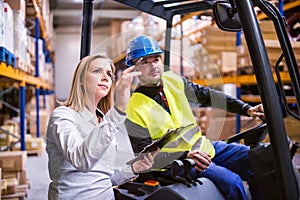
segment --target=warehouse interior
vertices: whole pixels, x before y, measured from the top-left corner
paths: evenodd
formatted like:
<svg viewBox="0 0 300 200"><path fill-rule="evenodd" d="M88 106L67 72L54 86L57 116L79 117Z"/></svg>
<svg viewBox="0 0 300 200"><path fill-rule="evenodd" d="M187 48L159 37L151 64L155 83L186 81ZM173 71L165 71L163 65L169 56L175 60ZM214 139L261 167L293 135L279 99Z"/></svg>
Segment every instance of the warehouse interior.
<svg viewBox="0 0 300 200"><path fill-rule="evenodd" d="M50 181L47 165L48 159L45 149L45 143L48 121L52 111L58 106L58 101L64 101L68 97L72 82L72 76L81 57L83 33L84 14L83 10L85 1L79 0L0 0L0 10L0 134L1 199L24 199L37 200L47 199L48 185ZM262 102L246 40L243 33L227 32L220 30L215 22L213 13L209 11L194 11L180 15L175 15L172 19L170 35L171 39L170 52L170 69L196 83L209 86L241 99L251 105L256 105ZM138 35L147 35L156 39L163 49L166 43L167 24L166 20L130 6L126 2L110 0L92 0L93 7L92 28L90 46L90 54L103 54L112 59L117 69L116 77L126 68L125 63L126 48L130 41ZM194 106L193 112L202 133L212 140L224 140L233 135L261 124L262 120L237 115L217 109ZM287 105L290 110L297 113L297 99L293 91L292 83L285 60L277 63L282 51L276 34L276 30L271 20L257 8L255 13L258 20L272 70L275 78L275 65L279 66L284 92L286 96ZM300 68L300 0L273 0L269 2L275 5L284 15L287 23L287 31L299 70ZM294 118L287 113L283 113L286 132L291 141L300 141L300 121ZM300 152L296 153L292 163L300 170ZM181 2L196 3L190 0ZM135 82L132 87L134 89L138 83ZM170 4L179 2L170 0ZM264 142L270 142L268 136ZM166 1L150 1L156 3Z"/></svg>

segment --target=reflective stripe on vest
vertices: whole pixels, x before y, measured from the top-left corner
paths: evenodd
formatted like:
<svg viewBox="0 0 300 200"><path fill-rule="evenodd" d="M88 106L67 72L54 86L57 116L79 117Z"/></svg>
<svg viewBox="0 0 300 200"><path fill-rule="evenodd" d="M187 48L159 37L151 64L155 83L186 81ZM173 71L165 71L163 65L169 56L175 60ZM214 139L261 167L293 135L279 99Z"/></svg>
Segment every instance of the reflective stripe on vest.
<svg viewBox="0 0 300 200"><path fill-rule="evenodd" d="M188 143L192 143L193 145L193 143L189 141L192 141L194 135L198 133L200 131L198 126L194 126L194 127L190 129L183 134L179 136L175 139L176 140L171 142L166 145L165 146L164 148L165 150L173 148L179 149L177 148L184 142ZM198 137L197 138L198 140Z"/></svg>
<svg viewBox="0 0 300 200"><path fill-rule="evenodd" d="M164 72L162 77L164 92L168 101L171 114L168 113L162 106L158 104L152 99L141 93L133 93L126 110L128 119L142 127L147 128L153 141L160 138L170 129L173 129L193 123L195 125L179 136L165 147L160 150L163 152L167 152L190 151L200 138L202 134L198 126L187 99L184 92L184 83L181 77L169 71L168 72ZM200 145L200 150L206 152L213 157L215 152L211 142L202 135L202 141Z"/></svg>

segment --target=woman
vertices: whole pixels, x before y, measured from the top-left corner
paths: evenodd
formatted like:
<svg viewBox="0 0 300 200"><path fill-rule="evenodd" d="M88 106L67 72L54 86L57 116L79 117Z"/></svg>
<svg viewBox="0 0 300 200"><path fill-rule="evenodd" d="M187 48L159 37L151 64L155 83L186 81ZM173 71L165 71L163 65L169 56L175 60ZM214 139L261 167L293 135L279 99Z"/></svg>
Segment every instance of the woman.
<svg viewBox="0 0 300 200"><path fill-rule="evenodd" d="M131 72L134 68L129 68L122 73L122 75L116 84L116 101L113 107L113 94L114 74L115 68L111 60L103 56L97 55L84 57L77 66L73 79L70 94L67 100L54 110L49 121L47 133L46 148L49 159L48 165L50 177L52 181L49 186L48 199L114 199L112 184L120 185L134 177L136 173L149 169L153 163L153 159L156 155L158 151L146 154L143 159L136 162L130 166L119 162L120 154L116 137L120 135L127 139L125 134L124 123L126 116L124 113L130 94L130 87L133 76L140 75L136 72Z"/></svg>

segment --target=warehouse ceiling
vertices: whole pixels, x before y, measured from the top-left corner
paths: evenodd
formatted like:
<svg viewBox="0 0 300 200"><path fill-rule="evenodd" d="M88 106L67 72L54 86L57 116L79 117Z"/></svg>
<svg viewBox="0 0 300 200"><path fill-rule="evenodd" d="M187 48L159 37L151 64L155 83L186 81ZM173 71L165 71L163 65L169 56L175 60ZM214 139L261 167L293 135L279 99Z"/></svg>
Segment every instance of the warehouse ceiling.
<svg viewBox="0 0 300 200"><path fill-rule="evenodd" d="M84 0L50 0L50 8L53 15L53 24L55 28L68 27L74 27L81 26L82 21L83 9L83 4ZM129 7L119 3L112 0L96 0L92 1L94 5L93 16L93 27L107 26L111 25L110 24L112 19L131 19L140 14L140 12Z"/></svg>

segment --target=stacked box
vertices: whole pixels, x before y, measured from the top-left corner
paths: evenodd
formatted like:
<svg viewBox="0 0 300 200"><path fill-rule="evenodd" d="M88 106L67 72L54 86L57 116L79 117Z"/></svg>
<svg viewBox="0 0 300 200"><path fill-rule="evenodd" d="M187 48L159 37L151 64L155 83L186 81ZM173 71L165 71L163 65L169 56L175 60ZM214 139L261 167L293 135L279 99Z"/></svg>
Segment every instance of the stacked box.
<svg viewBox="0 0 300 200"><path fill-rule="evenodd" d="M223 140L236 134L236 117L215 117L217 118L212 118L208 127L206 135L209 138L213 140ZM241 116L241 131L254 127L260 124L261 123L257 120L250 117Z"/></svg>
<svg viewBox="0 0 300 200"><path fill-rule="evenodd" d="M265 40L266 49L267 51L270 62L272 68L274 68L278 59L282 52L282 50L280 44L278 40ZM300 65L300 42L291 42L291 46L292 46L296 61L299 67ZM284 66L284 70L287 70L286 63L284 59L283 60L281 63L282 66Z"/></svg>
<svg viewBox="0 0 300 200"><path fill-rule="evenodd" d="M22 21L25 21L26 13L26 0L4 0L4 2L8 3L12 10L17 11L19 12L21 16L20 16L22 19Z"/></svg>
<svg viewBox="0 0 300 200"><path fill-rule="evenodd" d="M16 193L16 186L19 185L18 180L15 178L3 178L1 182L2 182L3 186L2 190L1 188L1 193L3 193L3 195L9 194L13 194Z"/></svg>
<svg viewBox="0 0 300 200"><path fill-rule="evenodd" d="M2 172L10 172L21 171L25 171L26 169L26 162L27 156L26 152L22 151L8 151L6 152L0 152L0 167L2 168Z"/></svg>
<svg viewBox="0 0 300 200"><path fill-rule="evenodd" d="M184 78L185 77L190 80L201 79L201 75L195 66L184 66L183 70L184 74Z"/></svg>
<svg viewBox="0 0 300 200"><path fill-rule="evenodd" d="M50 84L54 84L54 70L53 63L45 63L45 73L43 79L46 82Z"/></svg>
<svg viewBox="0 0 300 200"><path fill-rule="evenodd" d="M45 74L46 73L45 70L46 72L45 66L46 62L45 61L46 57L45 59L45 54L41 51L40 50L39 57L39 77L44 80Z"/></svg>
<svg viewBox="0 0 300 200"><path fill-rule="evenodd" d="M216 118L220 119L223 118L223 119L229 117L236 116L232 113L226 112L225 110L221 109L214 108L208 107L196 107L192 109L197 122L203 134L206 135L210 126L212 120ZM218 131L221 132L221 129Z"/></svg>
<svg viewBox="0 0 300 200"><path fill-rule="evenodd" d="M13 131L12 133L17 136L18 136L20 131L19 132L20 122L20 118L18 117L13 117L13 118L6 120L5 120L3 124L6 125L14 126L13 127Z"/></svg>
<svg viewBox="0 0 300 200"><path fill-rule="evenodd" d="M243 70L243 68L245 68L249 67L253 68L252 61L250 57L250 55L248 51L247 44L243 43L242 44L242 45L237 46L236 50L237 56L237 70L240 71L238 70ZM253 69L251 73L251 74L253 73Z"/></svg>
<svg viewBox="0 0 300 200"><path fill-rule="evenodd" d="M236 72L237 70L237 53L235 52L229 52L223 51L217 54L218 56L215 62L218 67L219 70L221 74L229 72Z"/></svg>
<svg viewBox="0 0 300 200"><path fill-rule="evenodd" d="M3 19L4 23L4 39L5 37L4 46L5 48L12 53L14 53L14 42L13 25L13 21L14 23L13 16L13 12L11 8L8 3L3 3L4 15Z"/></svg>
<svg viewBox="0 0 300 200"><path fill-rule="evenodd" d="M36 42L35 44L36 40L34 37L27 35L27 51L31 57L35 57L35 53L36 55L35 51L36 47L35 48Z"/></svg>
<svg viewBox="0 0 300 200"><path fill-rule="evenodd" d="M260 27L262 35L264 40L278 40L276 33L276 31L273 24L273 21L269 20L262 20L264 21L260 21Z"/></svg>
<svg viewBox="0 0 300 200"><path fill-rule="evenodd" d="M2 130L4 131L0 130L0 144L1 148L5 148L10 145L13 138L13 136L11 134L14 134L15 136L15 129L14 125L10 125L9 124L5 125L2 125L0 126ZM8 134L9 132L10 134Z"/></svg>
<svg viewBox="0 0 300 200"><path fill-rule="evenodd" d="M39 114L40 128L40 134L43 138L45 136L47 129L49 119L50 115L50 112L47 110L40 110ZM35 110L31 112L30 111L29 115L31 119L30 122L30 133L33 137L36 136L36 112Z"/></svg>
<svg viewBox="0 0 300 200"><path fill-rule="evenodd" d="M194 53L191 59L195 66L197 66L195 75L195 79L200 78L211 78L219 75L219 71L217 66L214 61L214 55L217 55L215 54L211 55L206 51L207 50L200 45L199 45L197 49L194 50Z"/></svg>
<svg viewBox="0 0 300 200"><path fill-rule="evenodd" d="M32 66L36 66L36 60L38 57L39 73L39 77L42 78L43 78L45 69L45 54L44 52L45 48L44 43L42 39L38 39L38 54L36 57L36 43L35 38L32 38L34 45L34 52L33 56L31 60L31 64ZM27 73L34 75L35 75L35 68L33 69L29 69Z"/></svg>
<svg viewBox="0 0 300 200"><path fill-rule="evenodd" d="M26 175L26 162L27 156L26 152L20 151L13 152L9 151L7 152L0 152L0 168L2 169L2 173L1 180L3 186L1 191L3 199L5 197L10 197L10 195L15 195L19 196L23 198L27 195L28 187Z"/></svg>
<svg viewBox="0 0 300 200"><path fill-rule="evenodd" d="M299 133L300 127L300 121L295 119L292 117L287 117L284 119L284 123L286 128L286 132L289 138L292 140L300 141L300 131Z"/></svg>
<svg viewBox="0 0 300 200"><path fill-rule="evenodd" d="M282 52L276 33L273 23L271 20L265 20L260 22L260 26L265 45L270 63L272 70L274 70L274 68L279 57ZM252 62L250 58L250 53L249 55L247 44L244 36L242 33L241 38L242 44L236 48L237 56L237 68L239 69L252 66ZM298 64L299 67L300 65L300 42L297 42L291 41L291 45L292 45L296 60ZM287 68L284 58L280 65L282 67L285 71Z"/></svg>
<svg viewBox="0 0 300 200"><path fill-rule="evenodd" d="M207 28L202 30L202 42L203 46L209 54L216 54L222 51L228 51L232 52L235 51L236 47L236 33L232 32L226 32L219 29L216 25L211 25L213 26L208 26Z"/></svg>
<svg viewBox="0 0 300 200"><path fill-rule="evenodd" d="M0 20L0 46L4 47L5 45L4 29L4 20ZM3 3L4 2L0 1L0 19L4 19L4 12Z"/></svg>
<svg viewBox="0 0 300 200"><path fill-rule="evenodd" d="M26 142L25 140L26 146L26 151L29 152L36 151L38 155L42 152L43 147L44 143L44 139L42 138L36 138L35 136L27 135L26 136ZM12 151L20 151L21 149L21 145L19 141L18 143L16 143L12 149L14 150Z"/></svg>
<svg viewBox="0 0 300 200"><path fill-rule="evenodd" d="M18 68L23 71L26 72L28 71L26 62L27 63L29 61L25 60L29 58L27 58L27 29L25 26L25 21L22 14L19 10L15 10L13 11L14 21L14 53L17 59L17 68Z"/></svg>
<svg viewBox="0 0 300 200"><path fill-rule="evenodd" d="M205 135L207 131L208 126L211 119L212 109L213 108L207 108L197 107L192 109L198 125L201 129L202 133L203 134Z"/></svg>
<svg viewBox="0 0 300 200"><path fill-rule="evenodd" d="M196 107L198 108L193 108L193 112L199 127L201 128L202 133L212 140L223 140L235 134L236 132L236 114L227 112L225 110L221 109L201 107ZM250 117L242 116L241 117L241 131L254 127L261 123L259 121Z"/></svg>

